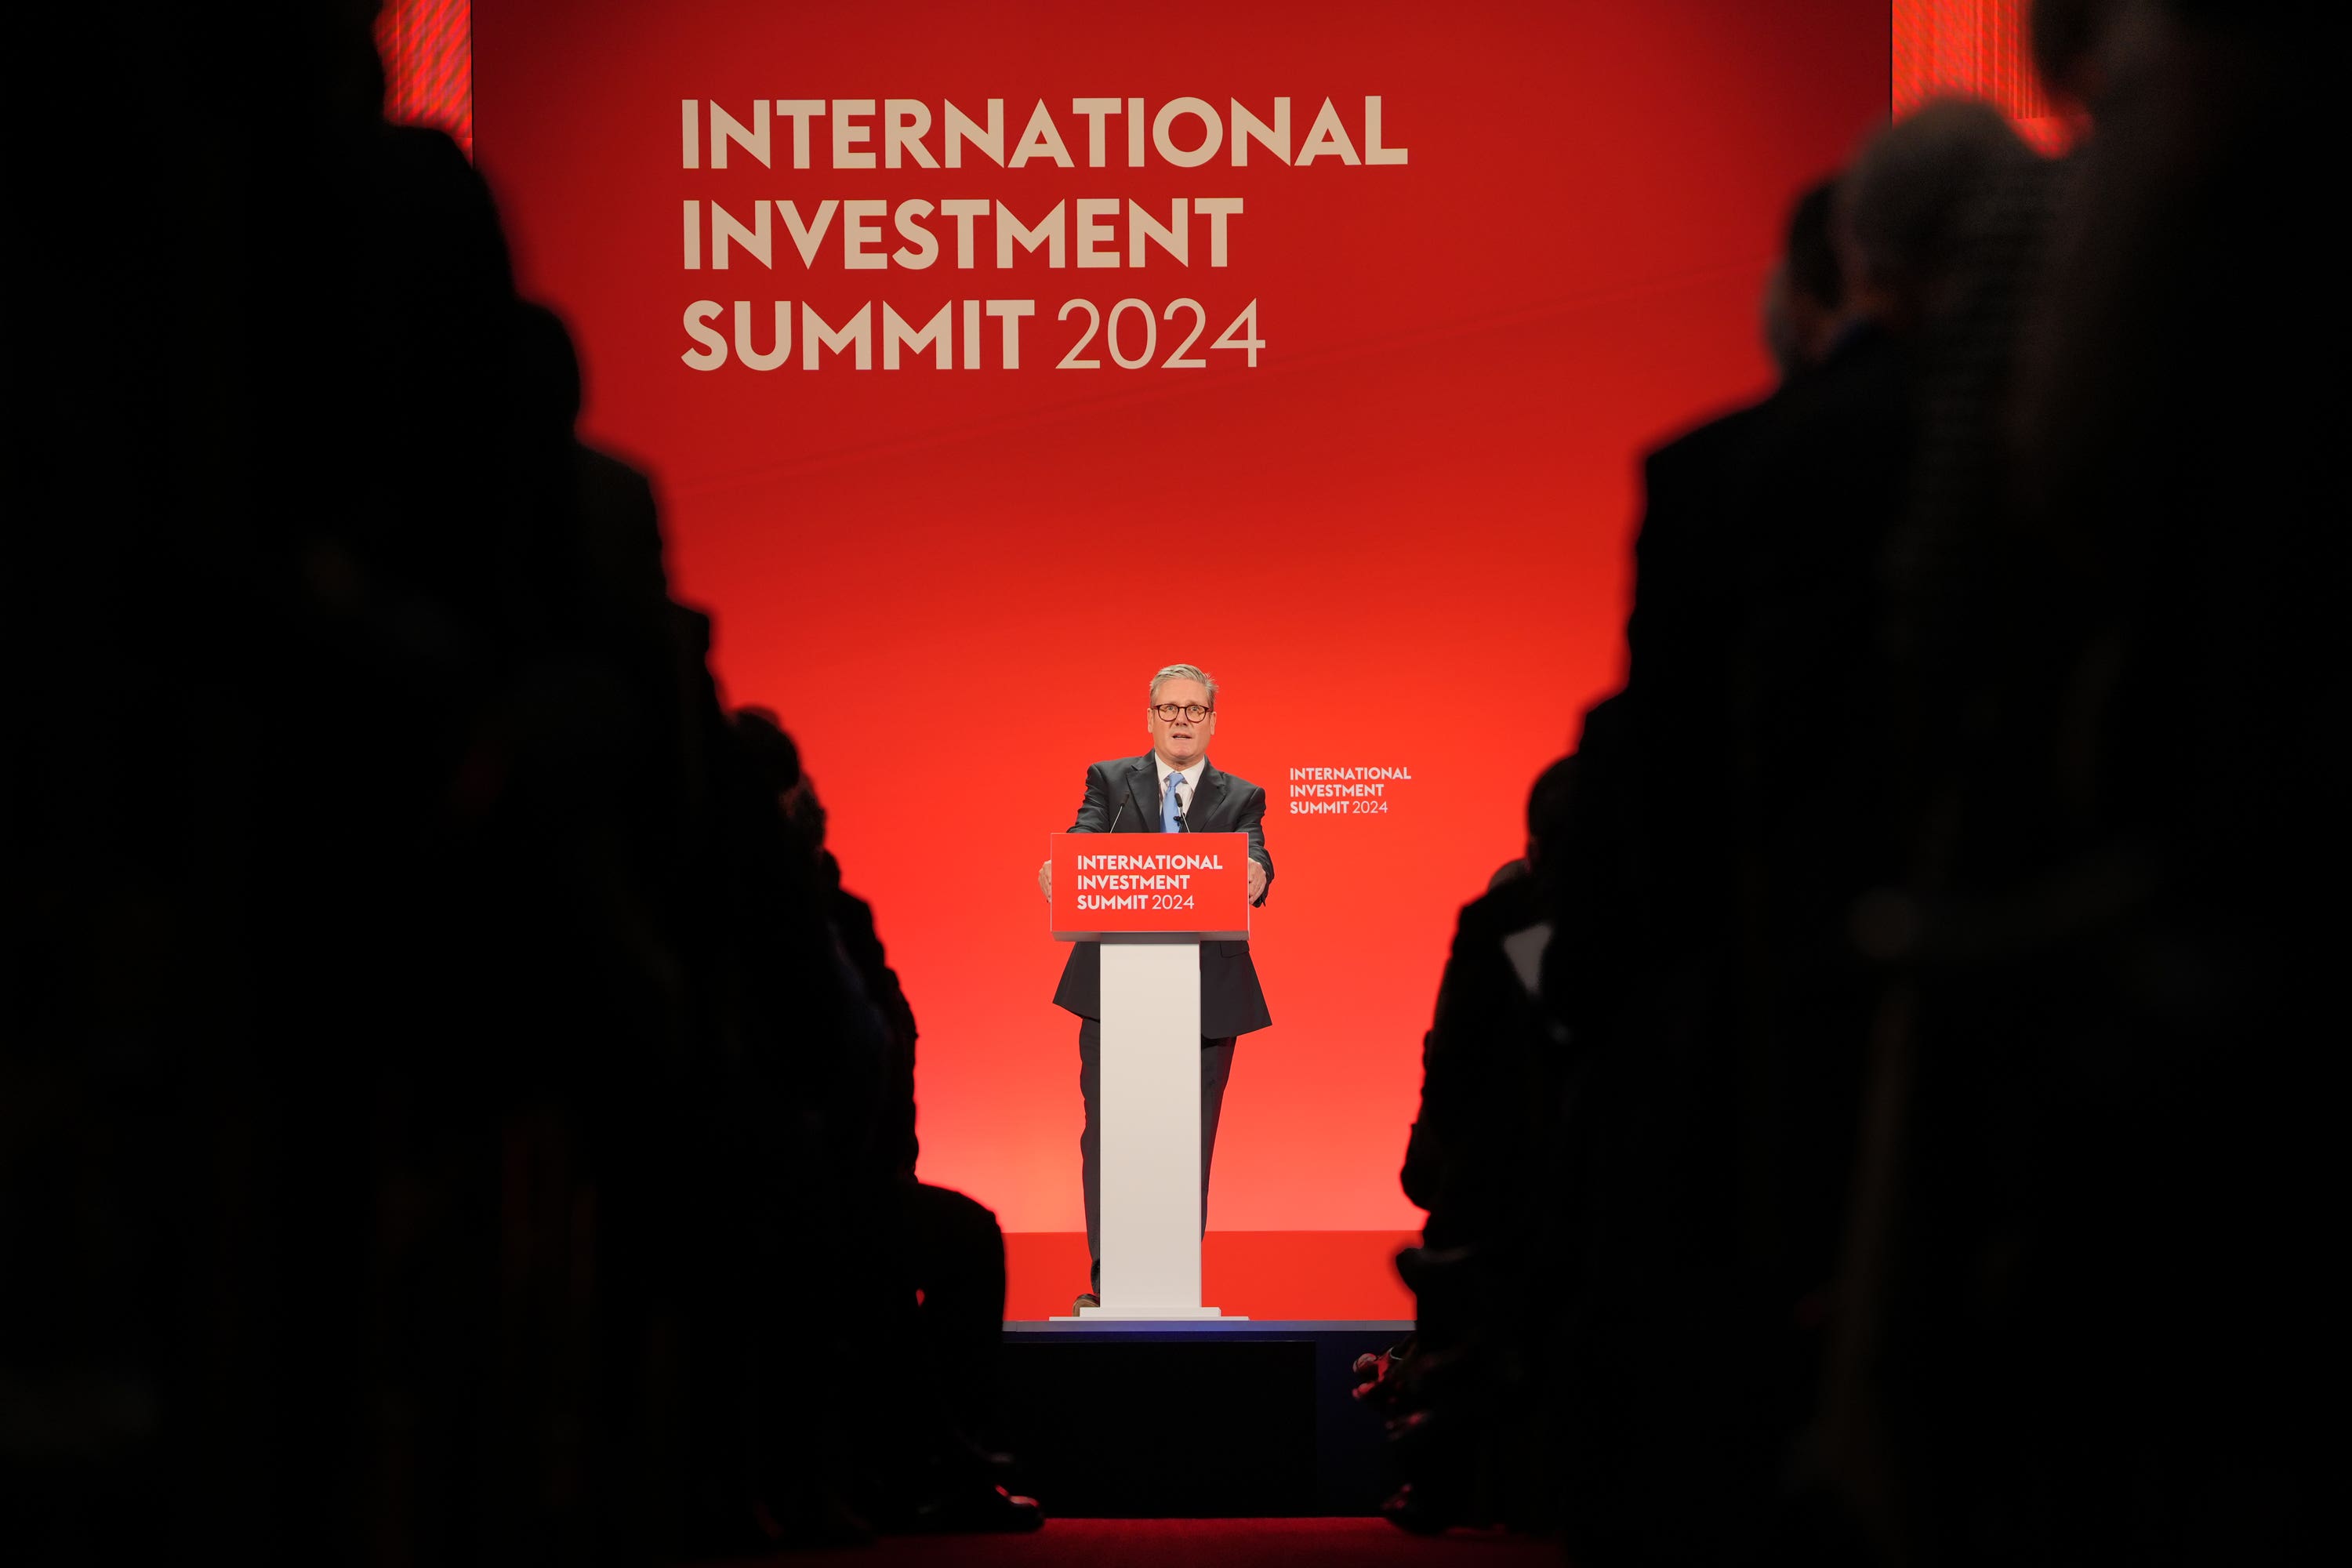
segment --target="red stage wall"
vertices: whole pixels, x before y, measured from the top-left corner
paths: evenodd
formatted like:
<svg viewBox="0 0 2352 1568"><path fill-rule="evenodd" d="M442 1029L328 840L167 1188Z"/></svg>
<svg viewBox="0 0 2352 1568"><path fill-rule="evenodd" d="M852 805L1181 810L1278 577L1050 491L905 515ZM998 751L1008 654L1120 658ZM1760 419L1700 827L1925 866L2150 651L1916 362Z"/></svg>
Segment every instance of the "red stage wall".
<svg viewBox="0 0 2352 1568"><path fill-rule="evenodd" d="M1048 832L1069 824L1089 761L1144 750L1144 679L1167 661L1201 662L1223 684L1214 762L1266 787L1276 884L1253 942L1276 1024L1243 1042L1225 1111L1211 1220L1221 1230L1402 1233L1418 1223L1395 1181L1453 913L1518 846L1528 783L1573 741L1579 712L1619 679L1638 452L1698 416L1764 388L1756 304L1790 195L1838 163L1889 102L1889 13L1883 0L1694 0L1633 5L766 5L746 0L482 0L474 17L478 155L504 207L524 287L572 322L589 378L584 434L657 477L677 594L712 608L729 699L774 707L801 740L851 887L871 898L921 1026L922 1173L980 1196L1017 1233L1078 1228L1075 1023L1047 1004L1062 960L1034 880ZM1025 225L1066 200L1067 267L1020 249L998 269L992 217L976 221L974 268L954 268L954 221L932 216L942 260L928 269L845 268L839 211L807 264L772 206L772 262L714 269L709 203L748 226L759 202L950 199L999 201ZM1076 166L832 167L831 100L871 99L875 153L887 99L920 100L937 159L948 100L976 120L1002 98L1008 159L1042 100ZM983 368L938 370L925 353L861 372L836 353L803 370L800 300L834 326L870 301L920 327L948 300L1034 300L1013 370L987 317ZM1372 94L1398 163L1232 161L1232 99L1263 121L1288 96L1296 156L1327 98L1359 158ZM1128 165L1124 102L1189 95L1220 110L1227 144L1200 166ZM751 300L757 350L771 346L775 300L793 300L794 351L781 369L689 369L684 310ZM1207 224L1193 221L1191 263L1126 268L1129 198L1166 220L1173 199L1238 197L1223 267L1206 266ZM1064 301L1146 301L1159 337L1146 367L1056 368L1084 326ZM771 168L738 147L712 168L710 103L750 126L757 100L827 100L796 169L789 119L772 119ZM1402 768L1360 815L1300 815L1296 769ZM1114 269L1077 268L1076 200L1115 197ZM1200 302L1202 368L1161 368L1192 321L1175 299ZM1253 300L1261 353L1208 346ZM1092 168L1083 97L1120 100ZM686 201L702 202L701 269L686 268ZM699 168L683 167L682 100L698 101ZM1132 358L1144 323L1133 307L1119 322ZM882 215L877 252L908 243Z"/></svg>

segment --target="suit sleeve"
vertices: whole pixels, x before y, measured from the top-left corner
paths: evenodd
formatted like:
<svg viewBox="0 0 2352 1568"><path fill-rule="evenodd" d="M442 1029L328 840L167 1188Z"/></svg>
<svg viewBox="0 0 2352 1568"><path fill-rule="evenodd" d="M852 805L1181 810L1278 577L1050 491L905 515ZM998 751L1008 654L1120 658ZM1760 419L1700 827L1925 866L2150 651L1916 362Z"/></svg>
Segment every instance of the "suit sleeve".
<svg viewBox="0 0 2352 1568"><path fill-rule="evenodd" d="M1253 907L1262 907L1269 897L1275 873L1270 856L1265 847L1262 822L1266 809L1266 794L1262 786L1252 785L1252 794L1242 810L1238 830L1247 833L1249 843L1248 855L1264 866L1265 872L1265 888Z"/></svg>
<svg viewBox="0 0 2352 1568"><path fill-rule="evenodd" d="M1097 833L1108 831L1112 811L1110 784L1100 766L1090 766L1087 773L1084 797L1073 825L1067 831L1076 833Z"/></svg>

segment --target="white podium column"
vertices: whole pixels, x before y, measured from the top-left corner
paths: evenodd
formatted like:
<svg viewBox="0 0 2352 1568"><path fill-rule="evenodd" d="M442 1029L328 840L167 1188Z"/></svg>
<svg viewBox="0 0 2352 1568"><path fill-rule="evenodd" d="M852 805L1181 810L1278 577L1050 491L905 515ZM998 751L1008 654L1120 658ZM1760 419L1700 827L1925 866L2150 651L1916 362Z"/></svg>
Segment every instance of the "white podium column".
<svg viewBox="0 0 2352 1568"><path fill-rule="evenodd" d="M1214 1319L1223 1314L1202 1304L1200 949L1196 940L1101 943L1101 1047L1099 1099L1101 1307L1079 1310L1083 1318L1121 1320Z"/></svg>

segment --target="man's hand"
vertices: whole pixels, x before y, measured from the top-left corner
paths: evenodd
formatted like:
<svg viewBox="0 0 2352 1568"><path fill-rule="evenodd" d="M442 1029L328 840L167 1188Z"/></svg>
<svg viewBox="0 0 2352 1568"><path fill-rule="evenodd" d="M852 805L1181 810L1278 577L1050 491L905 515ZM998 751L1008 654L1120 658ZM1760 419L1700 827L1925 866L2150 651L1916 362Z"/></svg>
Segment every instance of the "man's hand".
<svg viewBox="0 0 2352 1568"><path fill-rule="evenodd" d="M1253 857L1247 860L1248 889L1248 900L1254 905L1263 897L1267 884L1267 875L1265 866Z"/></svg>
<svg viewBox="0 0 2352 1568"><path fill-rule="evenodd" d="M1052 897L1052 878L1053 867L1050 858L1042 864L1038 878L1038 882L1042 892L1050 904Z"/></svg>

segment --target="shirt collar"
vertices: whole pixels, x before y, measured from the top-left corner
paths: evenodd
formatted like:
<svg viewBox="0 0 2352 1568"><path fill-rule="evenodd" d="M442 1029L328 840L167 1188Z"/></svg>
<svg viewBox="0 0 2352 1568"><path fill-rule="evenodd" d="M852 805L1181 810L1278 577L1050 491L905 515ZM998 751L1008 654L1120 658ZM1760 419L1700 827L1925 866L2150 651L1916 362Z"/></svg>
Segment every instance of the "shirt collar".
<svg viewBox="0 0 2352 1568"><path fill-rule="evenodd" d="M1188 790L1197 791L1201 776L1205 765L1205 756L1202 756L1181 771L1184 776ZM1180 771L1171 767L1155 749L1152 754L1159 787L1164 794L1171 773Z"/></svg>

